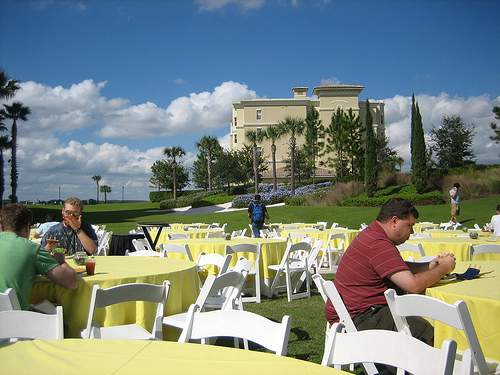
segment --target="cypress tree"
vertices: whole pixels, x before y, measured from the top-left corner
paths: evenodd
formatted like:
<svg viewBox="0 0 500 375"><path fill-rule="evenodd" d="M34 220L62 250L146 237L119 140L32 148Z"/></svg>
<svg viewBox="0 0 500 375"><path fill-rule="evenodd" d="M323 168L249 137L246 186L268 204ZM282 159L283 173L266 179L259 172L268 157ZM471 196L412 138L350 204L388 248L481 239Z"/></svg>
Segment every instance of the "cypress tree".
<svg viewBox="0 0 500 375"><path fill-rule="evenodd" d="M376 147L375 137L373 127L373 119L371 114L369 101L367 99L366 104L366 118L365 122L366 130L365 163L365 187L366 193L368 197L373 197L377 188L378 178L377 156Z"/></svg>
<svg viewBox="0 0 500 375"><path fill-rule="evenodd" d="M413 124L411 146L412 158L412 183L419 194L423 193L426 189L429 176L429 172L427 162L427 156L425 140L423 128L422 119L419 108L418 103L415 104L412 108L412 122Z"/></svg>

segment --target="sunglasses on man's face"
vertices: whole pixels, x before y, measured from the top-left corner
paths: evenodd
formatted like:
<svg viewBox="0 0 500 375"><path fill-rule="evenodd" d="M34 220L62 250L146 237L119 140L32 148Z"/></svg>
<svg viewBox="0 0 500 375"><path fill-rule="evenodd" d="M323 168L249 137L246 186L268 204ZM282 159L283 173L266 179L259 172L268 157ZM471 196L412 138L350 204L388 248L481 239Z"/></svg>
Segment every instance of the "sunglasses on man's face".
<svg viewBox="0 0 500 375"><path fill-rule="evenodd" d="M82 213L78 211L74 211L66 210L64 211L65 215L72 215L76 217L80 215Z"/></svg>

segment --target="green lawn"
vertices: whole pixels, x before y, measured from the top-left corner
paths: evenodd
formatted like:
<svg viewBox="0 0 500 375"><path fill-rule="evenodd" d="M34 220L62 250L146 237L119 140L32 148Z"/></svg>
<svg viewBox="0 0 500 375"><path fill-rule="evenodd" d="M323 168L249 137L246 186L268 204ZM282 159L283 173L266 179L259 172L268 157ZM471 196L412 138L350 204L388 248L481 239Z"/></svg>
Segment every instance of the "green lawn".
<svg viewBox="0 0 500 375"><path fill-rule="evenodd" d="M136 227L136 223L141 221L176 222L184 223L201 222L211 223L215 222L228 223L227 232L247 228L249 220L245 211L238 210L233 212L195 215L172 215L167 211L159 211L159 204L146 202L137 202L133 203L114 203L85 206L84 220L94 224L105 224L107 228L115 233L126 233ZM340 225L358 229L363 222L368 224L375 219L379 211L379 207L348 207L326 206L303 207L289 206L269 207L270 222L315 222L319 221L338 222ZM500 203L500 196L463 202L461 208L460 222L465 226L472 227L476 223L483 225L490 220L495 211L496 206ZM441 222L450 220L450 208L448 204L443 205L425 206L418 207L420 215L419 221L426 221ZM28 206L33 210L35 222L43 222L46 215L50 210L60 217L61 206L37 206Z"/></svg>
<svg viewBox="0 0 500 375"><path fill-rule="evenodd" d="M286 292L269 299L263 299L261 304L246 303L245 309L278 321L285 315L292 316L292 326L287 355L292 357L317 363L321 363L325 336L324 302L318 292L313 288L312 298L287 302ZM126 233L135 227L138 221L178 222L184 223L199 222L215 222L228 223L227 232L248 227L249 220L245 211L198 215L173 215L158 210L158 204L143 203L123 203L103 204L85 207L84 219L94 224L106 224L106 228L116 233ZM351 228L358 228L362 222L369 223L378 215L379 208L367 207L302 207L280 206L268 208L272 222L314 222L321 221L336 222ZM473 227L474 223L482 225L489 221L500 201L500 196L489 198L462 202L459 219L464 226ZM450 217L450 206L444 205L418 207L420 215L419 221L431 221L435 222L448 221ZM34 213L36 221L43 221L45 216L49 211L53 211L60 217L61 206L30 206ZM333 279L333 275L323 275L327 279ZM355 373L362 373L362 369L358 367Z"/></svg>

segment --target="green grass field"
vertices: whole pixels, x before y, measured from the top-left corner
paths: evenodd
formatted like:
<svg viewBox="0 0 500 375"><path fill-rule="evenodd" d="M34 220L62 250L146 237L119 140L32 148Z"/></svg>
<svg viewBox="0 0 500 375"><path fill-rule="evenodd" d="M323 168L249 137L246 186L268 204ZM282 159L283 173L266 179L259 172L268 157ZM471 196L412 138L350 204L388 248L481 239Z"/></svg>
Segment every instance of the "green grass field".
<svg viewBox="0 0 500 375"><path fill-rule="evenodd" d="M292 327L287 356L320 364L322 358L325 336L324 302L314 287L311 298L287 302L286 292L269 299L264 298L261 304L246 303L245 309L278 321L285 315L292 316ZM245 211L197 215L175 215L158 211L158 204L143 202L139 203L121 203L103 204L85 207L84 220L94 224L105 224L107 229L117 233L126 233L136 227L136 223L142 221L175 222L187 223L198 222L213 222L228 223L227 232L248 227L249 220ZM272 222L314 222L321 221L336 222L351 228L358 228L362 222L369 223L374 220L379 211L378 207L306 207L280 206L268 208ZM500 196L462 202L459 220L464 226L473 227L475 222L482 226L491 219L496 207L500 202ZM444 205L418 207L420 215L419 221L441 222L450 220L450 206ZM49 211L53 211L60 217L61 206L29 206L35 214L35 221L42 222ZM334 274L324 275L325 279L333 280ZM363 373L359 366L354 373Z"/></svg>
<svg viewBox="0 0 500 375"><path fill-rule="evenodd" d="M133 203L116 203L93 205L86 206L84 212L84 220L94 224L105 224L107 229L117 233L127 233L131 229L136 228L136 223L141 221L174 222L186 223L199 222L213 223L212 222L228 223L226 232L248 228L249 220L245 211L240 211L208 214L188 215L178 215L159 210L159 204L146 202L137 202ZM320 221L337 222L342 226L346 226L350 228L359 228L360 224L364 222L368 224L375 219L379 211L378 207L299 206L276 206L268 209L271 218L269 222L315 222ZM459 220L464 226L473 227L475 222L482 226L491 219L496 207L500 202L500 196L462 202ZM418 221L432 221L436 223L450 220L450 208L448 204L443 205L425 206L417 207L420 214ZM60 219L61 206L41 205L28 206L34 212L34 222L43 222L48 212L54 212Z"/></svg>

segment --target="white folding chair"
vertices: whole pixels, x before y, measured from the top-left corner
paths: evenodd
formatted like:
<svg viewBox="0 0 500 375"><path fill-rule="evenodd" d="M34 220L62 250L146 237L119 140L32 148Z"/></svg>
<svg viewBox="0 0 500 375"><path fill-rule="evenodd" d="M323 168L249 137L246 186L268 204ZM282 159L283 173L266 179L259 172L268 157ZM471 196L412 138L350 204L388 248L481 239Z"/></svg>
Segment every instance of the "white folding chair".
<svg viewBox="0 0 500 375"><path fill-rule="evenodd" d="M146 250L153 251L156 249L152 249L149 244L145 238L140 238L138 239L132 239L132 243L136 251L142 251Z"/></svg>
<svg viewBox="0 0 500 375"><path fill-rule="evenodd" d="M210 232L206 234L206 238L223 238L225 237L225 233L223 232Z"/></svg>
<svg viewBox="0 0 500 375"><path fill-rule="evenodd" d="M13 288L8 288L5 292L1 293L0 294L0 311L11 310L21 310L20 304L15 291Z"/></svg>
<svg viewBox="0 0 500 375"><path fill-rule="evenodd" d="M142 257L163 257L163 255L162 253L150 250L146 250L130 251L127 249L125 252L125 256Z"/></svg>
<svg viewBox="0 0 500 375"><path fill-rule="evenodd" d="M230 245L226 244L225 250L225 254L231 256L234 254L239 254L243 256L248 259L253 260L253 267L249 271L249 275L254 276L255 288L254 286L253 292L254 296L248 296L242 297L242 302L252 302L261 303L261 287L260 266L260 262L261 248L262 244L260 242L256 244L242 243ZM252 254L252 257L249 257L248 254Z"/></svg>
<svg viewBox="0 0 500 375"><path fill-rule="evenodd" d="M299 229L298 228L298 226L296 225L285 225L287 226L283 226L283 230Z"/></svg>
<svg viewBox="0 0 500 375"><path fill-rule="evenodd" d="M328 239L324 248L322 248L322 255L319 264L320 268L326 265L330 272L332 272L337 268L341 258L344 252L345 240L346 236L345 233L335 233L329 235ZM340 245L337 247L331 244L335 240L340 240Z"/></svg>
<svg viewBox="0 0 500 375"><path fill-rule="evenodd" d="M196 263L197 269L199 273L205 271L205 266L216 266L219 270L216 276L218 276L228 271L231 259L232 259L231 255L222 256L221 254L215 253L206 254L205 252L201 252L198 257ZM203 284L202 284L201 279L199 280L200 290Z"/></svg>
<svg viewBox="0 0 500 375"><path fill-rule="evenodd" d="M269 229L264 228L260 230L260 234L261 238L266 238L268 237L270 232Z"/></svg>
<svg viewBox="0 0 500 375"><path fill-rule="evenodd" d="M168 234L168 238L169 240L180 239L188 239L190 238L188 234L184 233L170 233Z"/></svg>
<svg viewBox="0 0 500 375"><path fill-rule="evenodd" d="M441 222L439 227L441 228L439 229L445 230L449 230L453 229L453 223L449 222Z"/></svg>
<svg viewBox="0 0 500 375"><path fill-rule="evenodd" d="M248 273L247 271L237 272L238 271L227 272L219 276L211 275L208 276L195 302L196 305L200 306L202 311L213 309L213 300L218 299L230 288L232 289L232 293L228 294L223 303L223 304L217 306L221 309L236 309L240 291L244 283ZM176 314L164 317L162 323L166 325L178 328L183 329L185 325L188 313L186 312Z"/></svg>
<svg viewBox="0 0 500 375"><path fill-rule="evenodd" d="M471 260L474 255L490 253L495 253L500 254L500 244L486 244L474 245L470 244L469 247L470 251L469 252L469 260Z"/></svg>
<svg viewBox="0 0 500 375"><path fill-rule="evenodd" d="M290 242L295 242L292 240L299 239L300 242L301 241L305 238L308 237L303 233L295 233L289 232L288 234L288 238Z"/></svg>
<svg viewBox="0 0 500 375"><path fill-rule="evenodd" d="M310 297L310 273L308 261L308 256L312 246L306 242L299 242L295 244L289 242L279 265L269 265L268 268L277 272L276 273L269 291L269 298L271 298L278 286L278 282L282 273L285 277L288 302L290 302L294 299ZM301 293L297 287L301 276L304 271L306 274L306 291ZM291 258L291 254L298 251L305 251L307 255L300 259L299 260Z"/></svg>
<svg viewBox="0 0 500 375"><path fill-rule="evenodd" d="M109 251L109 246L111 238L113 234L113 231L105 231L98 243L97 255L103 256L107 256L107 255Z"/></svg>
<svg viewBox="0 0 500 375"><path fill-rule="evenodd" d="M0 341L11 339L25 340L40 339L44 340L55 339L64 339L63 320L63 311L62 306L57 306L55 314L45 314L31 311L17 310L8 310L0 311Z"/></svg>
<svg viewBox="0 0 500 375"><path fill-rule="evenodd" d="M168 254L175 253L179 253L184 255L187 256L190 261L194 261L188 245L189 244L180 245L182 244L170 244L166 243L168 244L161 244L159 245L160 251L163 255L164 257L168 257Z"/></svg>
<svg viewBox="0 0 500 375"><path fill-rule="evenodd" d="M427 232L428 233L424 233L420 232L422 233L415 233L410 235L410 238L432 238L432 234Z"/></svg>
<svg viewBox="0 0 500 375"><path fill-rule="evenodd" d="M407 261L407 262L420 263L428 263L437 257L433 255L428 255L430 256L425 256L415 259L411 256L408 256Z"/></svg>
<svg viewBox="0 0 500 375"><path fill-rule="evenodd" d="M416 294L409 294L401 296L396 295L395 289L388 289L384 293L396 325L397 330L411 336L411 333L405 317L414 316L419 316L439 321L452 327L463 331L467 340L470 349L467 354L465 351L461 362L455 362L455 374L468 375L473 374L473 364L477 367L480 375L485 375L490 373L471 318L466 302L459 300L452 305L443 301L427 296Z"/></svg>
<svg viewBox="0 0 500 375"><path fill-rule="evenodd" d="M338 370L343 365L354 363L369 362L384 364L397 367L414 374L437 375L449 375L453 374L454 359L457 345L455 341L447 339L443 342L441 349L435 348L413 337L395 331L373 329L355 332L344 332L344 325L336 322L332 327L325 349L321 365L328 366L334 365Z"/></svg>
<svg viewBox="0 0 500 375"><path fill-rule="evenodd" d="M86 328L81 331L81 337L85 339L124 339L147 340L163 340L162 323L170 287L170 281L164 280L163 285L157 285L141 283L122 284L106 289L101 289L98 284L93 286ZM151 333L137 324L102 327L94 320L96 309L105 308L112 305L131 301L146 301L158 304Z"/></svg>
<svg viewBox="0 0 500 375"><path fill-rule="evenodd" d="M420 257L426 256L426 255L421 244L422 243L417 243L417 244L409 242L405 242L405 243L398 245L397 246L399 252L411 252L416 254Z"/></svg>
<svg viewBox="0 0 500 375"><path fill-rule="evenodd" d="M320 274L316 274L312 277L322 297L326 303L329 298L339 318L339 322L344 325L344 329L348 332L357 332L357 329L337 289L332 281L325 281ZM368 363L366 362L362 364L367 375L371 375L378 374L378 371L374 363ZM325 346L327 343L329 338L331 327L330 322L326 322ZM354 363L351 366L351 371L354 371Z"/></svg>
<svg viewBox="0 0 500 375"><path fill-rule="evenodd" d="M189 307L186 323L178 341L182 343L187 343L191 339L198 339L202 340L217 337L230 337L239 338L256 343L265 348L276 353L276 355L285 356L286 354L291 324L291 317L286 315L282 319L281 323L277 323L257 314L251 312L239 310L218 310L206 312L200 312L200 307L194 304Z"/></svg>

